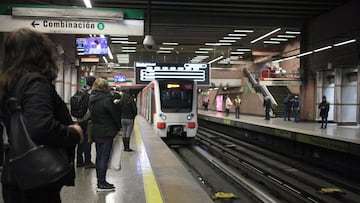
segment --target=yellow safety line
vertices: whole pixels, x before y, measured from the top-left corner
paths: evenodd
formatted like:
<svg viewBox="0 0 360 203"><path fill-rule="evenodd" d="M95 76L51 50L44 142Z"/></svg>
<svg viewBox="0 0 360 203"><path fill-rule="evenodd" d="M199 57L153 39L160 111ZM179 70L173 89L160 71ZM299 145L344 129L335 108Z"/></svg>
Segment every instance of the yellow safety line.
<svg viewBox="0 0 360 203"><path fill-rule="evenodd" d="M143 142L142 136L140 134L140 129L139 129L137 121L135 121L134 124L134 129L135 135L137 142L137 151L142 171L143 180L146 203L163 203L163 202L159 188L155 177L144 145Z"/></svg>

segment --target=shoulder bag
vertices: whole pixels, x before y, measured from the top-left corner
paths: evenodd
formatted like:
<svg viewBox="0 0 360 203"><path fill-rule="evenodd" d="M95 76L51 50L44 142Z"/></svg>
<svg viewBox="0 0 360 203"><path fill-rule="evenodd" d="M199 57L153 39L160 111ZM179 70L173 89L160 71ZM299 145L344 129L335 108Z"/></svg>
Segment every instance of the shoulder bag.
<svg viewBox="0 0 360 203"><path fill-rule="evenodd" d="M9 98L7 104L11 112L9 133L10 155L10 168L20 189L26 190L48 185L57 181L71 171L71 167L64 149L58 147L43 145L37 145L31 138L27 129L26 123L23 116L21 102L21 93L26 83L26 76L24 76L17 84L15 92L15 97Z"/></svg>

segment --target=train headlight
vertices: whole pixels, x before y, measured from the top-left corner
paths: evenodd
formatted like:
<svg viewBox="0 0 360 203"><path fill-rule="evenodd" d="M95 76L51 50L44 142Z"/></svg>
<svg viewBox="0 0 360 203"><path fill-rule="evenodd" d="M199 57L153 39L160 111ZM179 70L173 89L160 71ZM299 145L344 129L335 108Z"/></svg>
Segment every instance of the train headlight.
<svg viewBox="0 0 360 203"><path fill-rule="evenodd" d="M165 121L167 118L167 116L163 114L160 114L161 119Z"/></svg>
<svg viewBox="0 0 360 203"><path fill-rule="evenodd" d="M190 113L192 114L187 115L187 120L191 120L194 116L194 114Z"/></svg>

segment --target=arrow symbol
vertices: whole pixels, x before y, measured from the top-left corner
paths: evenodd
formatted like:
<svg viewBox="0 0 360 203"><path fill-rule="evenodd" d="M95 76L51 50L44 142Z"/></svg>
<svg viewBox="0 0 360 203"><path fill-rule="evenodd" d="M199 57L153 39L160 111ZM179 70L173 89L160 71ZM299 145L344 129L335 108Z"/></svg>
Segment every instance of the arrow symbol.
<svg viewBox="0 0 360 203"><path fill-rule="evenodd" d="M36 24L37 25L41 25L40 24L35 22L34 20L31 24L35 29Z"/></svg>

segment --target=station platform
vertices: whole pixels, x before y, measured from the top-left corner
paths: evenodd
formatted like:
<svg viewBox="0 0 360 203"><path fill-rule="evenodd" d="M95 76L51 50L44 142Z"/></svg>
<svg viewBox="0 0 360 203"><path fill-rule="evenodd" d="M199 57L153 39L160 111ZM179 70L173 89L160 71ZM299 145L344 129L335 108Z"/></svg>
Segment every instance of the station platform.
<svg viewBox="0 0 360 203"><path fill-rule="evenodd" d="M222 112L198 110L198 119L201 119L213 122L234 126L245 129L275 136L320 147L336 151L352 154L360 157L360 126L339 126L335 123L328 123L326 130L321 128L320 129L321 123L315 122L308 122L302 121L298 122L290 121L286 121L282 118L272 118L269 120L265 120L264 117L258 116L244 115L240 114L240 118L236 120L234 113L230 113L228 117Z"/></svg>
<svg viewBox="0 0 360 203"><path fill-rule="evenodd" d="M62 203L147 203L182 203L186 202L197 203L208 203L213 202L203 187L196 180L163 141L155 133L153 129L143 118L138 116L135 120L134 131L131 140L130 146L135 152L124 152L120 135L115 137L112 154L107 175L107 181L115 185L116 189L114 192L97 192L96 170L92 169L76 168L76 187L64 187L61 192ZM95 146L92 144L92 158L95 162Z"/></svg>

